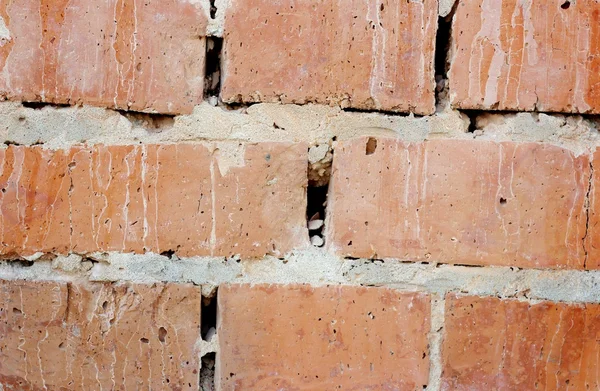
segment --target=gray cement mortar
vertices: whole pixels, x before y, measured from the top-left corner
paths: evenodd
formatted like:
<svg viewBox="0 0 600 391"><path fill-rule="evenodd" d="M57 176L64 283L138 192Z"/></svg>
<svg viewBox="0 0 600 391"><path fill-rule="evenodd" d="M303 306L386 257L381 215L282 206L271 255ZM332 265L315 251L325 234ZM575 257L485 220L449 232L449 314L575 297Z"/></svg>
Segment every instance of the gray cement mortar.
<svg viewBox="0 0 600 391"><path fill-rule="evenodd" d="M50 106L39 109L28 108L13 102L0 102L0 139L4 144L32 145L37 144L49 149L65 149L78 144L134 145L144 143L188 143L208 141L263 142L304 142L310 145L330 143L332 139L343 140L363 136L399 138L410 143L439 138L550 143L570 150L578 154L589 153L599 145L598 122L584 117L530 113L506 114L481 114L475 118L476 132L468 132L470 121L466 115L450 108L447 103L440 105L434 115L422 117L410 115L391 115L380 113L347 112L339 108L312 104L303 105L257 104L233 111L224 106L213 106L206 102L196 107L192 114L176 116L171 120L152 125L132 118L118 111L87 106L62 108ZM154 121L150 114L148 122Z"/></svg>
<svg viewBox="0 0 600 391"><path fill-rule="evenodd" d="M425 291L440 295L450 292L458 292L475 295L518 299L534 302L544 300L572 303L600 303L600 271L518 269L513 267L475 267L417 263L395 260L340 259L321 248L312 247L291 252L283 259L268 256L259 260L241 260L237 258L195 257L178 259L150 253L146 254L110 253L91 254L83 258L72 254L67 261L62 255L46 261L38 260L26 267L22 262L10 261L0 261L0 279L9 279L75 281L79 280L113 282L130 281L143 283L164 282L191 283L202 286L204 295L210 296L216 287L222 284L238 283L261 284L299 284L324 285L337 284L371 286L383 286L410 291ZM80 267L75 263L76 258L80 263Z"/></svg>

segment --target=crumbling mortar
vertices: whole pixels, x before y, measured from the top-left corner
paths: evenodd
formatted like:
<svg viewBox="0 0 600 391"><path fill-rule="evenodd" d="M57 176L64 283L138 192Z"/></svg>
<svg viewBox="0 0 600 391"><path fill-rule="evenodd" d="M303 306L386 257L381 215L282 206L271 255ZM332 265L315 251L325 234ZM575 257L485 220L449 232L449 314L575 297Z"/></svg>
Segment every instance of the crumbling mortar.
<svg viewBox="0 0 600 391"><path fill-rule="evenodd" d="M222 284L234 283L267 284L299 284L324 285L333 284L394 287L398 289L443 294L451 292L535 302L542 300L570 303L600 303L600 271L536 269L525 269L489 266L476 268L449 265L410 263L400 260L341 259L320 248L311 247L289 253L285 261L269 256L257 261L243 261L236 258L208 257L192 257L173 260L158 254L149 253L141 255L116 253L88 254L87 257L98 261L90 264L91 268L77 268L66 271L53 266L53 261L34 261L30 267L22 267L18 262L0 261L0 278L11 280L15 279L71 281L75 280L119 282L126 281L145 283L162 282L192 283L201 286L203 295L214 294L214 289Z"/></svg>
<svg viewBox="0 0 600 391"><path fill-rule="evenodd" d="M379 112L359 113L321 105L284 105L260 103L243 108L230 110L220 105L216 107L204 103L196 107L191 115L168 116L97 108L93 107L28 109L14 102L2 102L0 106L0 116L6 126L0 132L4 145L39 145L48 149L67 149L74 145L87 144L122 145L190 143L223 141L256 142L305 142L311 145L327 143L335 136L340 140L363 136L396 138L412 142L419 142L431 139L483 139L495 141L538 142L553 144L573 151L577 154L590 151L600 144L596 118L577 115L530 113L516 113L451 110L447 103L433 115L424 117L387 115Z"/></svg>

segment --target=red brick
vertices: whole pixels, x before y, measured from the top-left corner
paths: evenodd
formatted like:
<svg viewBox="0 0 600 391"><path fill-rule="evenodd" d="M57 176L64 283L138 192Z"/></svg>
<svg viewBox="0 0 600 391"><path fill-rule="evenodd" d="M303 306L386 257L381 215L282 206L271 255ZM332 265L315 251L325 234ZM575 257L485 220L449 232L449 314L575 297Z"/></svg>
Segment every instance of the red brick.
<svg viewBox="0 0 600 391"><path fill-rule="evenodd" d="M593 390L600 388L598 369L600 365L600 306L592 304L582 305L572 305L545 302L538 304L531 304L514 300L502 300L495 298L463 297L450 295L446 299L446 315L444 328L442 390Z"/></svg>
<svg viewBox="0 0 600 391"><path fill-rule="evenodd" d="M515 0L496 1L482 0L461 0L458 4L452 27L451 67L449 75L452 104L457 108L594 113L600 113L600 3L596 0L523 2Z"/></svg>
<svg viewBox="0 0 600 391"><path fill-rule="evenodd" d="M265 254L283 255L291 250L308 244L308 235L306 225L307 152L309 147L303 143L290 144L284 143L263 143L256 145L248 145L239 150L243 155L243 165L230 167L222 172L219 151L215 153L213 165L215 208L215 237L214 254L244 254L260 258Z"/></svg>
<svg viewBox="0 0 600 391"><path fill-rule="evenodd" d="M285 103L299 103L312 102L336 104L357 108L430 114L434 112L434 59L438 1L428 0L418 2L396 1L308 1L232 0L225 16L222 98L227 102L281 101Z"/></svg>
<svg viewBox="0 0 600 391"><path fill-rule="evenodd" d="M15 100L78 104L82 103L116 108L171 113L191 112L192 107L202 101L205 48L204 36L207 18L200 4L181 0L112 0L97 2L86 0L49 0L41 2L37 0L23 0L18 3L4 2L0 6L0 13L10 37L4 37L0 49L0 95Z"/></svg>
<svg viewBox="0 0 600 391"><path fill-rule="evenodd" d="M337 143L329 201L329 218L327 238L335 251L343 256L382 258L399 258L408 260L477 265L506 265L522 267L583 268L585 258L583 244L586 228L585 199L589 181L589 158L584 155L577 157L568 150L546 144L480 141L472 140L434 140L421 143L407 143L394 139L378 139L375 151L370 155L366 149L368 139L362 138Z"/></svg>
<svg viewBox="0 0 600 391"><path fill-rule="evenodd" d="M86 285L46 282L0 281L0 382L5 388L22 390L127 389L155 388L160 389L199 389L199 361L195 344L200 335L201 296L199 288L191 285L118 285L102 284Z"/></svg>
<svg viewBox="0 0 600 391"><path fill-rule="evenodd" d="M10 257L31 255L37 252L69 253L74 252L83 254L98 251L115 251L140 253L174 251L180 256L240 254L245 257L261 257L267 254L282 255L297 247L305 246L308 240L305 221L306 193L307 146L303 144L266 143L241 147L238 165L221 174L219 167L223 159L218 153L213 154L213 144L195 144L74 147L68 151L51 151L36 147L11 147L0 151L0 224L1 256Z"/></svg>
<svg viewBox="0 0 600 391"><path fill-rule="evenodd" d="M429 363L428 354L428 341L430 301L428 295L417 293L404 293L390 289L342 286L316 287L292 285L268 286L226 285L220 287L218 298L219 322L218 331L220 350L217 356L217 388L223 390L263 390L286 389L325 390L421 390L428 382Z"/></svg>

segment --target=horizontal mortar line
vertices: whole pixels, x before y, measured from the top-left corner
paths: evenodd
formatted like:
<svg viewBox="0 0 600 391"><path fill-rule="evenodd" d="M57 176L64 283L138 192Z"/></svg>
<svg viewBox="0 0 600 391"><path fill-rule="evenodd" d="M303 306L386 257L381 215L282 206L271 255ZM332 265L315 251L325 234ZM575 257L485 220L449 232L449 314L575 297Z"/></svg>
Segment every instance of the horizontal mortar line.
<svg viewBox="0 0 600 391"><path fill-rule="evenodd" d="M256 103L240 109L235 109L203 103L195 106L193 114L165 115L173 120L173 124L159 127L162 131L157 132L155 127L142 125L129 117L138 115L152 117L165 117L161 114L131 112L91 106L54 107L50 105L41 110L22 106L15 102L0 102L7 128L0 141L22 145L38 145L50 149L63 149L82 144L127 145L225 141L242 142L294 142L301 141L310 143L325 142L334 136L341 139L364 136L390 137L409 142L421 142L432 137L451 139L495 141L494 137L503 136L497 141L530 142L553 144L580 154L583 149L588 153L595 148L597 143L590 134L596 132L600 126L591 116L588 122L569 125L567 118L585 118L578 114L562 113L548 117L559 116L565 120L559 124L554 122L545 124L553 130L538 134L534 131L516 134L513 129L533 126L534 122L516 122L515 116L533 114L526 112L513 112L479 111L476 115L497 115L507 119L506 123L498 124L491 133L491 139L485 137L489 132L484 128L483 136L469 133L468 125L464 123L464 111L445 108L435 114L423 117L391 115L379 111L365 112L349 112L337 107L327 105L310 103L304 105L288 104ZM377 135L373 134L374 129L381 130ZM56 127L57 122L68 126ZM288 125L280 129L284 120Z"/></svg>
<svg viewBox="0 0 600 391"><path fill-rule="evenodd" d="M342 259L328 253L324 250L316 248L292 252L285 260L268 256L260 260L244 261L234 258L210 257L170 258L156 254L141 254L107 253L88 255L94 262L84 260L83 264L61 264L62 256L52 260L39 260L26 265L17 261L0 261L0 279L11 280L35 280L151 283L159 282L190 283L208 288L226 284L307 284L319 286L336 284L387 287L395 289L443 294L451 292L522 300L534 303L543 300L571 303L600 303L600 271L537 269L523 269L489 266L477 268L451 265L411 263L398 260L375 261L363 259Z"/></svg>

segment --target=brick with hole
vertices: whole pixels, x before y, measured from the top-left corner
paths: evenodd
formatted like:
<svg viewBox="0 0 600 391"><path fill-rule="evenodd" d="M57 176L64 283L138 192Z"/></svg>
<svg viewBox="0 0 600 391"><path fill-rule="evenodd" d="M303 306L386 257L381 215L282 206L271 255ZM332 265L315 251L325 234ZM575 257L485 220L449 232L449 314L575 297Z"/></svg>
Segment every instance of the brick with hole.
<svg viewBox="0 0 600 391"><path fill-rule="evenodd" d="M194 345L200 339L201 295L199 287L183 284L158 284L154 285L132 284L117 285L32 281L0 281L0 383L5 389L18 390L150 389L198 390L199 386L199 357Z"/></svg>
<svg viewBox="0 0 600 391"><path fill-rule="evenodd" d="M442 355L442 391L482 390L597 390L600 386L598 367L600 363L600 306L596 304L570 304L545 302L533 304L516 300L462 296L451 294L446 297L445 322Z"/></svg>
<svg viewBox="0 0 600 391"><path fill-rule="evenodd" d="M499 265L529 268L560 268L583 269L586 257L584 239L586 235L586 197L589 185L590 163L587 155L577 156L569 150L548 144L439 139L416 143L409 143L390 138L358 138L337 143L328 203L327 236L331 250L342 256L373 258L396 258L406 260L475 265Z"/></svg>
<svg viewBox="0 0 600 391"><path fill-rule="evenodd" d="M593 0L567 1L563 0L533 1L516 1L460 0L457 6L453 22L449 79L451 100L454 107L465 109L537 111L579 113L600 113L600 2Z"/></svg>
<svg viewBox="0 0 600 391"><path fill-rule="evenodd" d="M0 6L1 27L0 48L0 95L11 100L71 104L88 104L130 110L177 114L191 112L194 106L202 101L204 77L206 12L200 3L181 0L112 0L97 2L86 0L50 0L46 1L24 0L17 3L3 2Z"/></svg>
<svg viewBox="0 0 600 391"><path fill-rule="evenodd" d="M210 143L150 145L75 146L68 150L51 151L39 146L12 146L0 150L0 255L8 259L42 253L66 254L71 252L83 254L99 251L174 253L179 256L240 255L245 258L255 258L270 254L280 256L309 242L306 225L307 147L304 143L274 143L244 144L223 142L216 144Z"/></svg>
<svg viewBox="0 0 600 391"><path fill-rule="evenodd" d="M315 287L299 285L224 285L219 288L218 301L219 324L218 329L219 347L216 382L219 390L278 390L282 389L331 390L421 390L428 384L429 366L428 343L430 300L426 293L402 292L393 289L344 286L331 286Z"/></svg>
<svg viewBox="0 0 600 391"><path fill-rule="evenodd" d="M434 57L438 5L436 0L412 1L308 1L232 0L225 14L222 91L221 96L225 102L271 102L298 103L315 102L341 105L345 107L425 114L433 114L435 104Z"/></svg>

